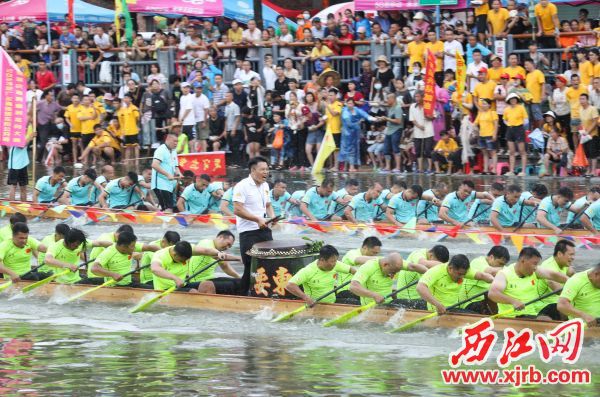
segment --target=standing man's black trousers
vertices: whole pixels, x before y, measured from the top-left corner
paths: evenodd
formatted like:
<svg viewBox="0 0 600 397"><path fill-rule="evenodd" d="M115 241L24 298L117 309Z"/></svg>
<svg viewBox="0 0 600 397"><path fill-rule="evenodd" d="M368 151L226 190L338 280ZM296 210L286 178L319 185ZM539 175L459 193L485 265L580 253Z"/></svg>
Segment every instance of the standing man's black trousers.
<svg viewBox="0 0 600 397"><path fill-rule="evenodd" d="M244 266L244 272L241 281L240 290L239 294L247 297L250 286L251 264L251 257L247 253L256 242L273 241L271 229L265 228L266 229L261 229L243 232L239 236L239 240L241 256Z"/></svg>

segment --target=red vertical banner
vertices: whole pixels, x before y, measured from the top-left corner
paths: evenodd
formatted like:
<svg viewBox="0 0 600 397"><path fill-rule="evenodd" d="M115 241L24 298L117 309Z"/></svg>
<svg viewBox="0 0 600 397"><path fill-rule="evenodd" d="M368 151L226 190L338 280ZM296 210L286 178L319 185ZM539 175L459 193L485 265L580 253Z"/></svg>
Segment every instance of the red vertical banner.
<svg viewBox="0 0 600 397"><path fill-rule="evenodd" d="M75 27L74 6L74 0L68 0L68 10L67 25L69 29L69 31L73 32Z"/></svg>
<svg viewBox="0 0 600 397"><path fill-rule="evenodd" d="M425 67L426 67L425 79L424 98L423 102L424 109L424 113L425 117L432 118L434 117L435 101L435 82L436 60L435 55L429 50L427 50Z"/></svg>

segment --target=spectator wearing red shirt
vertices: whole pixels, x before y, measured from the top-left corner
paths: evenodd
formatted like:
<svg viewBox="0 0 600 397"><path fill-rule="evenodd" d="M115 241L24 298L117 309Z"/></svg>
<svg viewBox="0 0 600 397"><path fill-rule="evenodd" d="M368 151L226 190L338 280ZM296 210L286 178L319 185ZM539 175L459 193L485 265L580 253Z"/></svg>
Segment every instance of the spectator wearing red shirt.
<svg viewBox="0 0 600 397"><path fill-rule="evenodd" d="M38 63L39 68L35 75L35 81L37 82L39 89L40 89L46 92L54 88L57 82L55 77L52 71L48 70L46 62L41 59Z"/></svg>
<svg viewBox="0 0 600 397"><path fill-rule="evenodd" d="M339 38L338 40L339 52L341 56L354 56L354 48L352 44L353 36L350 32L347 25L341 25Z"/></svg>

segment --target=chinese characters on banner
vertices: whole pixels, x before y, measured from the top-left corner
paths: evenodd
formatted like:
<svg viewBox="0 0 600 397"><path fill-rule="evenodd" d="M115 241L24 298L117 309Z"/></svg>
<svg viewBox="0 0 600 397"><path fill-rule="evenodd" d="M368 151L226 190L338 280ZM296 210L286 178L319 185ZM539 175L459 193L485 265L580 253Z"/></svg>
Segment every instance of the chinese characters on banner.
<svg viewBox="0 0 600 397"><path fill-rule="evenodd" d="M435 56L431 51L427 50L426 61L426 72L424 82L425 80L424 97L423 101L424 113L425 117L432 118L434 117L435 101L435 82L436 60Z"/></svg>
<svg viewBox="0 0 600 397"><path fill-rule="evenodd" d="M0 98L2 101L0 107L0 145L12 147L24 147L26 142L26 131L28 122L26 96L27 86L27 82L22 72L12 60L3 48L0 48Z"/></svg>
<svg viewBox="0 0 600 397"><path fill-rule="evenodd" d="M222 0L146 0L137 2L127 1L131 12L153 13L164 14L181 14L193 16L211 17L222 16L224 11L223 2Z"/></svg>
<svg viewBox="0 0 600 397"><path fill-rule="evenodd" d="M458 101L462 103L463 94L465 89L466 83L466 64L464 58L460 53L461 52L456 51L456 89Z"/></svg>
<svg viewBox="0 0 600 397"><path fill-rule="evenodd" d="M207 152L184 154L178 155L178 164L181 171L189 170L193 172L197 175L203 174L207 174L211 176L222 176L226 175L226 169L225 152L221 151L216 152Z"/></svg>
<svg viewBox="0 0 600 397"><path fill-rule="evenodd" d="M399 10L403 11L408 10L416 10L433 9L437 5L443 5L445 9L463 9L467 8L467 0L439 0L435 2L429 1L429 2L422 0L389 0L385 1L379 0L355 0L354 5L355 11L361 10L366 11L376 10L377 11L386 11ZM425 3L436 4L434 5L424 5L421 3ZM446 5L446 3L451 3L454 5Z"/></svg>

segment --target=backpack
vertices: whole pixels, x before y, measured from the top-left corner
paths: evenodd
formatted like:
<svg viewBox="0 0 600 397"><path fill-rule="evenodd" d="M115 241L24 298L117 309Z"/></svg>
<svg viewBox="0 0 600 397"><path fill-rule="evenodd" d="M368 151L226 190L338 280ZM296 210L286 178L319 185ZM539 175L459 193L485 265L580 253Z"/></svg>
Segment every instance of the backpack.
<svg viewBox="0 0 600 397"><path fill-rule="evenodd" d="M152 93L151 100L151 109L153 118L169 118L169 108L167 103L164 97L158 93Z"/></svg>

